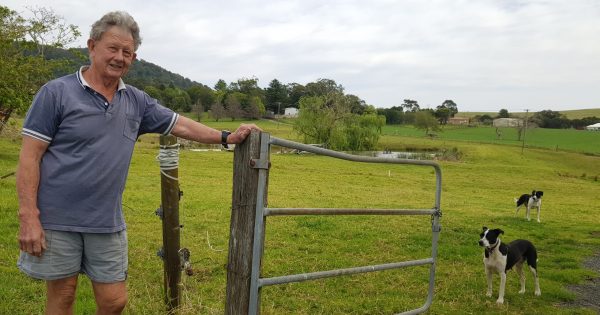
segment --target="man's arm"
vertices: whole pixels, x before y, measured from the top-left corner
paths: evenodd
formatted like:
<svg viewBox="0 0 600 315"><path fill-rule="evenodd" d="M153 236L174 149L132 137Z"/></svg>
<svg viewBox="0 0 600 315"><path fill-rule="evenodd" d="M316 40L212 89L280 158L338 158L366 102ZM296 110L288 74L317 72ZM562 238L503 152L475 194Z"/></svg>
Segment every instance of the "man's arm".
<svg viewBox="0 0 600 315"><path fill-rule="evenodd" d="M171 132L172 135L182 138L206 144L217 144L221 143L221 131L212 128L180 115L177 121ZM254 124L241 124L236 131L230 134L227 138L227 144L238 144L244 141L246 137L250 134L252 130L262 130Z"/></svg>
<svg viewBox="0 0 600 315"><path fill-rule="evenodd" d="M46 247L45 238L45 234L39 219L39 210L37 204L37 195L40 176L40 165L41 159L49 144L28 136L23 136L22 145L17 172L17 180L16 182L19 201L19 210L18 214L20 225L18 238L21 250L35 256L41 256Z"/></svg>

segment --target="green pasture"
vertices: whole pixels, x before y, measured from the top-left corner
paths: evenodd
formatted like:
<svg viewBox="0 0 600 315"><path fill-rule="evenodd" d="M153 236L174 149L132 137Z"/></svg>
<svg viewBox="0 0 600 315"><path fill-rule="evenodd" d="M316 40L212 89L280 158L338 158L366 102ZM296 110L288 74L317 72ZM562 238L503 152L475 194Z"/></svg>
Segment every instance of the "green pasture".
<svg viewBox="0 0 600 315"><path fill-rule="evenodd" d="M383 130L384 139L379 143L386 145L388 141L393 143L398 136L423 138L423 145L427 146L444 144L447 141L460 141L491 144L509 145L521 148L524 144L519 139L516 128L498 128L501 134L499 137L496 131L496 127L490 127L444 126L441 132L435 132L435 137L427 143L424 130L420 130L408 125L386 125ZM525 142L524 146L528 148L540 148L549 149L555 151L567 151L590 154L600 154L600 132L570 129L555 129L533 128L527 130L525 134ZM391 136L388 140L387 136Z"/></svg>
<svg viewBox="0 0 600 315"><path fill-rule="evenodd" d="M585 134L577 132L554 135L561 141L555 149L544 130L535 130L529 138L541 144L528 146L522 151L518 143L511 143L507 131L504 140L496 140L493 128L489 141L479 137L488 136L483 128L447 130L432 140L409 128L386 127L379 146L393 149L412 148L456 149L462 153L460 161L439 161L443 171L441 233L440 237L434 301L429 314L595 314L594 310L569 305L577 297L565 287L599 275L582 267L582 262L600 250L599 208L600 202L600 161L597 138L568 149L569 136ZM431 230L429 217L326 216L268 217L263 276L268 277L425 258L430 256ZM282 154L274 147L269 182L269 207L429 208L433 206L435 181L432 167L356 163L307 154ZM180 206L180 220L183 225L181 245L190 249L194 276L182 276L183 302L180 314L222 314L224 309L232 180L233 152L196 152L182 149L179 166L180 186L184 193ZM267 287L262 290L261 314L391 314L422 306L427 295L428 267L408 268ZM161 222L154 212L160 203L160 176L157 162L158 136L146 134L136 145L124 199L129 238L129 302L125 314L164 314L162 261L155 254L162 245ZM26 278L16 269L18 224L15 176L0 179L0 314L42 314L44 302L44 283ZM476 243L483 225L505 230L504 241L525 238L535 242L539 252L540 297L534 297L531 275L527 273L527 293L518 295L519 282L515 271L509 272L504 306L496 305L499 278L494 277L494 298L486 298L482 250ZM515 216L513 198L535 189L545 191L541 223L525 221L523 210ZM16 169L20 142L18 138L0 137L0 176ZM75 314L94 314L94 304L89 281L81 276ZM289 124L261 120L258 126L275 136L295 140ZM239 121L206 121L216 128L234 130Z"/></svg>

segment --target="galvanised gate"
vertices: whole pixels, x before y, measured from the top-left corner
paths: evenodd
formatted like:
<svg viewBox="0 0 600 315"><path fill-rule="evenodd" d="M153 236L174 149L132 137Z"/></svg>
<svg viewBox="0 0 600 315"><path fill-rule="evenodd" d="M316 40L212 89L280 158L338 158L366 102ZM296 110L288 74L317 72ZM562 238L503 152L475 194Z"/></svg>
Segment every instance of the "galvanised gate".
<svg viewBox="0 0 600 315"><path fill-rule="evenodd" d="M226 313L244 312L255 315L260 313L260 289L266 286L338 276L386 270L413 266L430 265L430 269L428 293L425 304L419 308L408 311L401 314L415 314L424 312L431 306L433 297L436 260L440 226L441 211L440 207L441 191L441 169L436 162L430 161L358 156L298 143L273 137L263 131L259 139L253 134L255 140L259 141L254 150L258 149L258 157L250 158L248 162L251 168L258 170L258 175L255 195L256 199L253 238L251 249L251 263L249 263L250 282L248 295L241 299L230 298L230 292L241 290L228 282L228 303L249 303L238 307L237 311L227 306ZM431 257L415 260L367 266L265 278L260 277L261 264L264 244L264 233L267 216L281 216L283 215L419 215L431 217L432 237ZM430 209L365 209L343 208L269 208L265 206L267 181L269 166L269 154L271 145L289 148L356 162L402 164L428 166L434 168L436 177L435 200L434 207ZM232 233L233 243L230 238L230 266L232 254L231 247L235 245L238 240L234 239L233 231L234 219L232 215ZM236 194L234 182L234 195Z"/></svg>

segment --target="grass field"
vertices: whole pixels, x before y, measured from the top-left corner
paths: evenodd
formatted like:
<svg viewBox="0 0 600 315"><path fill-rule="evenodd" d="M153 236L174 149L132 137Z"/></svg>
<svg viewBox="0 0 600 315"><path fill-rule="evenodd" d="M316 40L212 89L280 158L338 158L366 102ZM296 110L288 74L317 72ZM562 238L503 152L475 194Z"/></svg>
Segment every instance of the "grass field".
<svg viewBox="0 0 600 315"><path fill-rule="evenodd" d="M559 150L590 154L600 154L600 132L570 129L554 129L535 128L528 129L525 135L525 146L529 148L543 148L557 151ZM497 136L495 127L480 127L472 128L464 126L444 126L443 132L437 132L435 141L426 142L422 145L443 145L445 141L453 141L455 140L468 142L492 144L509 145L517 147L523 147L523 142L519 140L516 128L499 128L503 134L500 138ZM423 138L425 134L423 130L419 130L411 126L401 125L386 125L383 130L383 136L403 136ZM382 145L386 143L386 139L382 139Z"/></svg>
<svg viewBox="0 0 600 315"><path fill-rule="evenodd" d="M550 134L540 129L530 136L535 145L521 150L519 143L512 143L506 131L504 140L488 139L487 131L466 129L447 130L434 139L422 137L420 130L386 128L379 146L390 148L455 148L463 154L460 161L440 161L443 174L442 208L443 212L434 301L428 314L596 314L593 310L563 305L576 298L565 287L599 275L582 267L582 261L600 250L599 208L600 202L600 160L597 142L586 140L568 147L581 133ZM425 258L430 255L431 231L428 217L379 217L369 216L313 217L304 216L268 218L263 276L275 276ZM269 181L269 207L328 207L429 208L433 205L434 175L430 168L411 166L354 163L311 155L279 154L274 149ZM233 156L232 152L195 152L183 150L180 157L180 185L184 193L180 207L180 220L183 225L181 245L190 249L195 275L183 278L183 314L222 314L224 308ZM410 268L268 287L262 290L262 314L390 314L421 306L426 296L428 267ZM124 205L130 243L128 288L130 293L126 314L164 314L162 287L162 261L155 255L162 245L161 222L153 213L160 203L160 178L156 160L158 136L147 135L137 144L124 197ZM11 176L0 180L0 314L42 314L44 284L21 275L15 265L18 253L16 239L18 229L15 178ZM509 273L504 306L495 305L499 278L494 281L494 298L486 298L481 248L476 245L482 225L504 229L504 241L524 238L532 240L538 248L541 297L534 297L531 276L527 273L527 293L518 295L518 279L514 271ZM523 211L515 216L513 198L534 189L545 191L541 224L525 221ZM0 176L15 170L20 141L0 137ZM81 276L75 314L94 314L94 304L89 281ZM274 136L294 139L289 125L262 120L259 125ZM220 129L235 129L239 122L208 122Z"/></svg>

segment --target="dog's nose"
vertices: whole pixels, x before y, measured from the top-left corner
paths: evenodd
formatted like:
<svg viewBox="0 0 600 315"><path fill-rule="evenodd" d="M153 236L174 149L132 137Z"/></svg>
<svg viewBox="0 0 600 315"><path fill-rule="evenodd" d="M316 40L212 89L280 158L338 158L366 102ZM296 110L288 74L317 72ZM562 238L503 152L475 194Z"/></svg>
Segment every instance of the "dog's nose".
<svg viewBox="0 0 600 315"><path fill-rule="evenodd" d="M482 240L478 240L480 241L478 242L480 246L484 246L484 245Z"/></svg>

